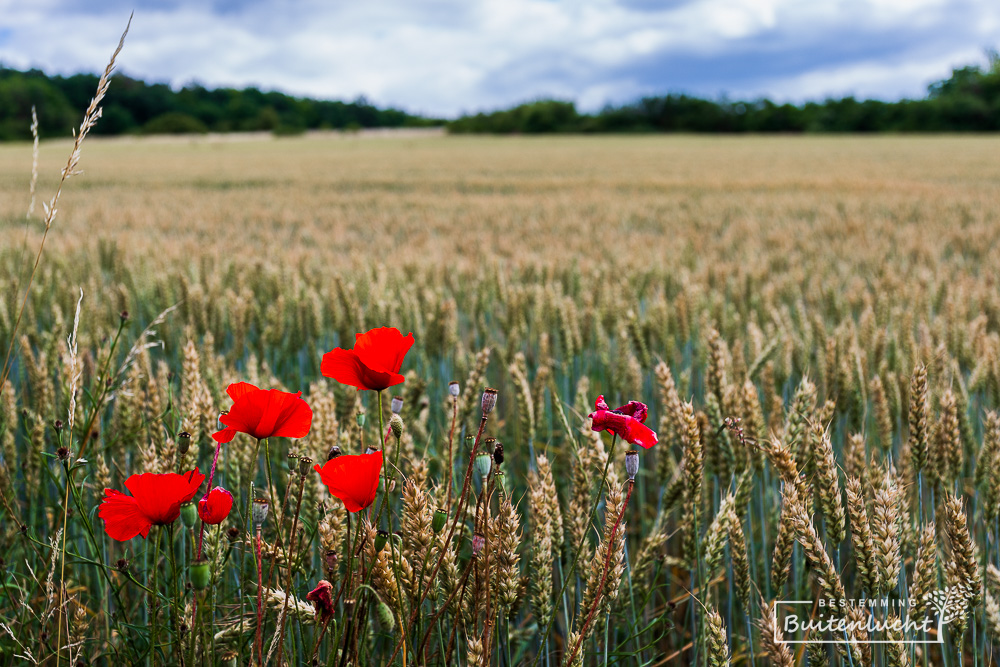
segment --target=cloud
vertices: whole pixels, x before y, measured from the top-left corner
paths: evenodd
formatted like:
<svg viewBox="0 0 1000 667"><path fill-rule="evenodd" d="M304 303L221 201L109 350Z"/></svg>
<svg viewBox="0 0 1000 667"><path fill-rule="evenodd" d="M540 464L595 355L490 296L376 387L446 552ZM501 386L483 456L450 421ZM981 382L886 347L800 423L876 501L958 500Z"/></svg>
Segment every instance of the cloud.
<svg viewBox="0 0 1000 667"><path fill-rule="evenodd" d="M993 0L832 0L814 3L795 0L456 0L382 0L376 3L242 0L150 0L137 7L135 20L121 61L124 72L178 86L195 80L209 86L255 86L326 98L353 98L362 94L375 102L443 116L499 107L547 95L576 100L586 110L648 94L681 91L700 95L767 96L796 101L849 94L887 98L922 95L928 82L947 76L951 67L982 60L980 48L1000 44L1000 6ZM55 72L99 71L104 64L134 3L123 0L83 3L60 0L0 0L0 61L15 67L37 66Z"/></svg>

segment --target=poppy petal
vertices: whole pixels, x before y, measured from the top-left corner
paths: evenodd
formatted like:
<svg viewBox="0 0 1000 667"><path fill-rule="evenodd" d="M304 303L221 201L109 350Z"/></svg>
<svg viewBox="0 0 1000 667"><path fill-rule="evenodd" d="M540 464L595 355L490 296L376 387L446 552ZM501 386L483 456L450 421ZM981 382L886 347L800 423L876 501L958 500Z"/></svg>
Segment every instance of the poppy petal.
<svg viewBox="0 0 1000 667"><path fill-rule="evenodd" d="M227 388L227 393L234 402L246 394L256 391L261 391L258 387L246 382L231 383Z"/></svg>
<svg viewBox="0 0 1000 667"><path fill-rule="evenodd" d="M412 333L403 336L399 330L393 327L384 327L374 329L362 334L356 334L354 351L363 365L374 371L388 372L397 375L407 353L414 343L414 339Z"/></svg>
<svg viewBox="0 0 1000 667"><path fill-rule="evenodd" d="M296 394L286 405L278 416L275 422L275 426L272 436L277 437L302 438L310 432L313 414L311 407Z"/></svg>
<svg viewBox="0 0 1000 667"><path fill-rule="evenodd" d="M402 383L405 378L397 373L388 372L369 368L362 362L354 350L345 350L341 348L336 348L323 356L321 364L321 374L343 384L355 387L360 390L381 390Z"/></svg>
<svg viewBox="0 0 1000 667"><path fill-rule="evenodd" d="M212 438L221 444L225 444L231 442L239 431L236 428L228 427L212 434Z"/></svg>
<svg viewBox="0 0 1000 667"><path fill-rule="evenodd" d="M370 506L376 497L379 477L383 464L383 455L380 450L371 454L353 455L343 455L332 459L322 466L315 465L314 469L320 474L321 480L327 487L332 495L343 501L346 509L350 512L357 512Z"/></svg>
<svg viewBox="0 0 1000 667"><path fill-rule="evenodd" d="M650 448L658 442L657 434L644 424L636 419L627 416L625 433L621 436L632 444L638 445L646 449Z"/></svg>
<svg viewBox="0 0 1000 667"><path fill-rule="evenodd" d="M105 497L100 506L98 513L99 517L104 520L106 534L116 541L127 541L138 535L147 536L152 524L148 518L143 514L136 499L118 491L110 489L105 489Z"/></svg>

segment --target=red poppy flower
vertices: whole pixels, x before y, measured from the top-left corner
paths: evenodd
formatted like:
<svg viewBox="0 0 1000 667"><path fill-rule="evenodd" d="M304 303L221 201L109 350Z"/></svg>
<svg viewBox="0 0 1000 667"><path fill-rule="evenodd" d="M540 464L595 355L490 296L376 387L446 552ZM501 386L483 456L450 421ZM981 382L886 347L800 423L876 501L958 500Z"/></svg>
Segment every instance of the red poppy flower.
<svg viewBox="0 0 1000 667"><path fill-rule="evenodd" d="M627 404L614 410L610 410L602 394L595 403L596 411L588 415L592 420L592 431L611 431L628 442L647 449L658 443L657 434L644 424L648 414L648 409L646 405L637 401L631 401Z"/></svg>
<svg viewBox="0 0 1000 667"><path fill-rule="evenodd" d="M334 610L332 595L333 586L328 580L320 580L315 588L306 596L306 600L313 602L316 611L323 622L333 616Z"/></svg>
<svg viewBox="0 0 1000 667"><path fill-rule="evenodd" d="M383 463L383 455L381 450L370 454L354 455L342 455L328 461L322 467L318 464L313 467L321 475L321 480L327 487L332 495L342 500L348 512L357 512L370 506L374 500L377 492L379 476Z"/></svg>
<svg viewBox="0 0 1000 667"><path fill-rule="evenodd" d="M227 392L234 402L229 411L221 416L220 421L228 427L213 434L213 438L220 443L228 443L234 438L237 432L244 432L257 439L276 437L302 438L310 431L312 417L312 411L308 404L300 398L301 393L291 393L278 390L262 390L248 383L241 382L229 385Z"/></svg>
<svg viewBox="0 0 1000 667"><path fill-rule="evenodd" d="M203 522L210 525L215 525L219 524L227 518L233 505L233 497L230 492L221 487L215 487L203 498L198 502L198 513Z"/></svg>
<svg viewBox="0 0 1000 667"><path fill-rule="evenodd" d="M414 342L412 332L404 337L398 329L390 327L384 327L357 334L353 350L337 348L323 356L321 364L321 373L343 384L353 386L361 390L374 390L379 391L404 382L404 377L399 373L403 360Z"/></svg>
<svg viewBox="0 0 1000 667"><path fill-rule="evenodd" d="M160 474L148 473L133 475L126 480L125 485L132 495L128 495L112 489L105 489L106 496L100 505L99 516L104 520L106 533L116 541L126 541L138 535L146 538L152 525L167 525L179 518L181 505L191 500L206 477L197 468L184 474L170 473Z"/></svg>

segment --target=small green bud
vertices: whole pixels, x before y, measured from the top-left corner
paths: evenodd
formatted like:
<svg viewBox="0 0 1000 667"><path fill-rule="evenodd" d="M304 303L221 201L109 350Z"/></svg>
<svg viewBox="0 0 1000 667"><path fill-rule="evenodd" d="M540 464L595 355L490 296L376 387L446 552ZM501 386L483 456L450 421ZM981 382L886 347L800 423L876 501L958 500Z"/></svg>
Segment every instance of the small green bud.
<svg viewBox="0 0 1000 667"><path fill-rule="evenodd" d="M389 426L394 436L398 441L401 437L404 427L404 423L401 417L397 414L393 414L389 422Z"/></svg>
<svg viewBox="0 0 1000 667"><path fill-rule="evenodd" d="M434 514L432 521L432 528L435 534L440 533L447 521L447 512L443 509L437 509Z"/></svg>
<svg viewBox="0 0 1000 667"><path fill-rule="evenodd" d="M198 516L197 509L194 503L187 503L181 507L181 518L184 526L188 528L193 528L198 520Z"/></svg>
<svg viewBox="0 0 1000 667"><path fill-rule="evenodd" d="M388 538L388 533L385 531L379 530L376 535L374 542L375 549L376 553L381 552L387 542Z"/></svg>
<svg viewBox="0 0 1000 667"><path fill-rule="evenodd" d="M189 571L190 579L192 586L195 590L203 590L209 586L211 575L209 561L204 559L193 562L190 566Z"/></svg>

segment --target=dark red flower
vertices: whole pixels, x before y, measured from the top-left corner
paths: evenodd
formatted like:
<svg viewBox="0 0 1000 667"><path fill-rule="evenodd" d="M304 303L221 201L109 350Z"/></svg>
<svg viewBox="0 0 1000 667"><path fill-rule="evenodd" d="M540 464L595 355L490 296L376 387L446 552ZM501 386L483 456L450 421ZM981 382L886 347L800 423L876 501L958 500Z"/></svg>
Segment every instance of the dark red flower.
<svg viewBox="0 0 1000 667"><path fill-rule="evenodd" d="M377 492L379 476L383 463L383 455L381 450L370 454L352 455L342 455L328 461L322 467L318 464L313 467L321 475L321 480L327 487L332 495L342 500L348 512L357 512L370 506L374 500Z"/></svg>
<svg viewBox="0 0 1000 667"><path fill-rule="evenodd" d="M125 485L132 495L127 495L114 489L105 489L106 496L100 506L98 515L104 520L106 533L116 541L126 541L138 535L146 538L152 525L168 525L179 517L181 505L191 500L206 477L197 468L184 474L170 473L160 474L148 473L133 475L126 480Z"/></svg>
<svg viewBox="0 0 1000 667"><path fill-rule="evenodd" d="M312 411L308 404L300 398L301 393L291 393L278 390L262 390L248 383L241 382L229 385L227 392L234 402L229 411L220 417L220 421L227 427L213 434L213 438L220 443L228 443L234 438L237 432L243 432L257 439L276 437L302 438L310 431L312 417Z"/></svg>
<svg viewBox="0 0 1000 667"><path fill-rule="evenodd" d="M227 518L233 505L233 497L230 492L221 487L215 487L203 498L198 502L198 513L203 522L210 525L215 525L219 524Z"/></svg>
<svg viewBox="0 0 1000 667"><path fill-rule="evenodd" d="M316 611L322 621L325 621L332 617L334 610L332 595L333 586L328 580L320 580L317 585L306 597L307 600L313 602Z"/></svg>
<svg viewBox="0 0 1000 667"><path fill-rule="evenodd" d="M632 401L614 410L609 409L602 394L595 403L596 411L588 415L592 420L592 431L611 431L628 442L647 449L658 443L657 434L644 424L648 414L648 409L646 405L637 401Z"/></svg>
<svg viewBox="0 0 1000 667"><path fill-rule="evenodd" d="M337 348L323 356L321 364L321 373L343 384L353 386L361 390L381 390L404 382L404 377L399 373L403 360L414 342L412 332L404 337L398 329L390 327L384 327L357 334L353 350Z"/></svg>

